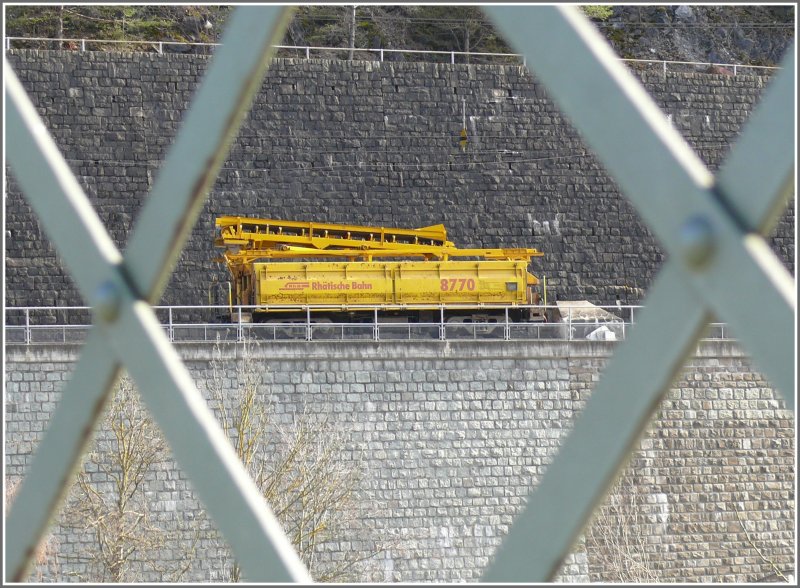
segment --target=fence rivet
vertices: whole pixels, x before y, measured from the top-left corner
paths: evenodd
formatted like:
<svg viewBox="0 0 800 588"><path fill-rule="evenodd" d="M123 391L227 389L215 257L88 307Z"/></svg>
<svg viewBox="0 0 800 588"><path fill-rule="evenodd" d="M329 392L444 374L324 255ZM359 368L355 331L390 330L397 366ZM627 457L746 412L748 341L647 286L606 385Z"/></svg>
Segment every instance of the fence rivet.
<svg viewBox="0 0 800 588"><path fill-rule="evenodd" d="M688 219L681 228L679 241L684 259L691 270L701 270L708 264L716 249L717 241L713 226L709 220L703 215L695 215Z"/></svg>
<svg viewBox="0 0 800 588"><path fill-rule="evenodd" d="M95 302L93 314L100 323L107 324L111 324L116 321L119 315L122 299L121 294L117 286L112 281L106 281L99 286L95 291Z"/></svg>

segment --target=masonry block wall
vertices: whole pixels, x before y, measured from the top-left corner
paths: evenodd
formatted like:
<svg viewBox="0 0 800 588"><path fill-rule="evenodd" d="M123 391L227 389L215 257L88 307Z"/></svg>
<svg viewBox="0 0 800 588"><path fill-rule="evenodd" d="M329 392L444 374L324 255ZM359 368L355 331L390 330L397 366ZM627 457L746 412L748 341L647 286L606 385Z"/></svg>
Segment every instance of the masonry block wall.
<svg viewBox="0 0 800 588"><path fill-rule="evenodd" d="M522 67L502 66L275 59L172 276L162 304L204 304L219 293L213 285L228 278L223 267L213 262L214 218L218 215L248 215L269 218L410 227L444 223L456 245L467 247L536 247L546 254L534 263L533 273L546 276L553 293L562 299L587 299L597 304L638 303L664 258L663 253L645 225L535 79ZM115 241L122 249L210 59L204 56L10 50L8 58ZM770 80L756 76L638 72L645 88L710 168L718 168ZM81 299L10 174L6 202L6 299L9 306L82 304ZM794 271L794 207L792 203L771 236L771 244L790 271ZM461 128L467 128L468 142L463 150L459 141Z"/></svg>
<svg viewBox="0 0 800 588"><path fill-rule="evenodd" d="M240 345L177 345L184 361L206 397L214 373L233 386L244 357L252 357L260 368L260 401L273 401L276 423L287 424L304 412L348 432L350 456L364 455L356 516L338 541L324 546L319 557L334 559L356 549L367 553L379 543L387 549L366 561L359 574L374 581L477 581L586 402L615 344L602 342L468 342L395 344L366 342L331 345L322 343L251 347L248 355ZM752 582L794 569L794 417L737 347L727 342L704 342L659 408L657 417L641 442L623 478L633 480L633 507L602 518L601 529L614 532L624 514L625 529L641 548L636 554L653 580ZM6 357L6 475L16 480L24 474L79 354L76 346L9 346ZM200 539L185 580L221 581L230 556L180 469L166 453L149 478L145 488L155 523L168 530L178 546ZM619 554L617 546L588 537L576 546L559 577L560 581L615 581L617 571L609 561ZM73 533L63 524L55 529L53 542L64 554L58 567L43 572L73 580L90 572L81 549L92 537ZM161 567L171 569L182 552L178 547L163 552Z"/></svg>

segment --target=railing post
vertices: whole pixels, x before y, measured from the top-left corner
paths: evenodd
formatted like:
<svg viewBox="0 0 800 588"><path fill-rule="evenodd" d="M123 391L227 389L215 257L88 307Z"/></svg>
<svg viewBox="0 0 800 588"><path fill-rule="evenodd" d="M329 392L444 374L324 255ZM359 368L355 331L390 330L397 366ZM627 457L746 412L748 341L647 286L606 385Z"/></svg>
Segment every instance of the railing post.
<svg viewBox="0 0 800 588"><path fill-rule="evenodd" d="M572 309L571 306L568 310L568 340L571 341L573 340L572 325Z"/></svg>
<svg viewBox="0 0 800 588"><path fill-rule="evenodd" d="M384 60L384 53L383 49L380 49L380 61L383 62Z"/></svg>
<svg viewBox="0 0 800 588"><path fill-rule="evenodd" d="M737 64L733 64L733 75L736 76L737 74Z"/></svg>
<svg viewBox="0 0 800 588"><path fill-rule="evenodd" d="M666 79L667 73L667 62L665 61L663 61L663 73L664 79Z"/></svg>
<svg viewBox="0 0 800 588"><path fill-rule="evenodd" d="M240 305L238 308L238 316L237 337L237 341L241 342L243 339L242 315L242 308Z"/></svg>
<svg viewBox="0 0 800 588"><path fill-rule="evenodd" d="M174 342L174 335L173 318L172 309L171 305L168 309L168 316L169 326L168 330L169 334L169 338L170 342Z"/></svg>
<svg viewBox="0 0 800 588"><path fill-rule="evenodd" d="M159 42L158 45L158 52L159 54L163 54L163 42Z"/></svg>
<svg viewBox="0 0 800 588"><path fill-rule="evenodd" d="M10 37L6 37L6 50L10 50L11 44L11 39Z"/></svg>
<svg viewBox="0 0 800 588"><path fill-rule="evenodd" d="M313 336L311 324L310 306L306 306L306 340L311 342Z"/></svg>
<svg viewBox="0 0 800 588"><path fill-rule="evenodd" d="M508 309L506 306L505 311L505 317L504 334L504 338L505 342L510 340L510 335L509 316Z"/></svg>
<svg viewBox="0 0 800 588"><path fill-rule="evenodd" d="M440 323L439 327L440 333L440 340L446 340L446 334L444 316L444 309L443 305L440 305Z"/></svg>
<svg viewBox="0 0 800 588"><path fill-rule="evenodd" d="M375 341L379 341L379 336L378 315L378 311L377 306L374 310L374 326L373 337Z"/></svg>
<svg viewBox="0 0 800 588"><path fill-rule="evenodd" d="M86 52L85 39L81 39L81 52Z"/></svg>
<svg viewBox="0 0 800 588"><path fill-rule="evenodd" d="M30 320L30 309L26 307L25 312L25 326L26 324L25 333L25 340L27 345L30 345L31 341Z"/></svg>
<svg viewBox="0 0 800 588"><path fill-rule="evenodd" d="M305 47L306 59L309 60L310 58L310 47L308 46Z"/></svg>
<svg viewBox="0 0 800 588"><path fill-rule="evenodd" d="M455 51L451 51L451 64L455 64Z"/></svg>

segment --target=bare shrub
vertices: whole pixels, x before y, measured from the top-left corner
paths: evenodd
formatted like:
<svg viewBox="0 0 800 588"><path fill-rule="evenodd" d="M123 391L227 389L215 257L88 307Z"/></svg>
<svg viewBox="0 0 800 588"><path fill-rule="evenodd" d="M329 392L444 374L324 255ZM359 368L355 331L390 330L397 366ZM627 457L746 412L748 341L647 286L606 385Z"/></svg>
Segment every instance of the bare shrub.
<svg viewBox="0 0 800 588"><path fill-rule="evenodd" d="M643 497L638 491L638 487L632 474L625 472L618 481L609 494L605 503L596 510L594 519L586 534L586 547L603 571L603 581L609 581L631 583L651 583L659 581L652 559L652 554L641 530L646 514L643 504Z"/></svg>
<svg viewBox="0 0 800 588"><path fill-rule="evenodd" d="M355 493L362 476L364 460L363 448L354 446L346 429L324 417L314 415L305 407L291 415L289 422L279 422L270 391L263 390L261 368L253 359L252 342L244 342L239 360L233 365L223 365L219 345L215 350L211 376L207 384L211 406L216 410L222 427L243 463L316 581L356 581L364 571L364 563L385 548L368 536L362 537L363 542L373 545L370 550L346 550L341 559L321 558L323 550L342 538L346 529L358 526L360 507ZM230 581L239 581L242 573L235 561L230 568Z"/></svg>
<svg viewBox="0 0 800 588"><path fill-rule="evenodd" d="M183 576L193 559L196 540L181 550L180 561L172 564L161 561L160 552L167 547L174 549L180 545L176 533L168 531L153 521L151 500L148 496L155 470L169 452L167 444L153 419L142 403L132 380L126 375L121 378L110 400L92 447L79 471L64 516L64 526L91 535L92 541L84 545L78 560L87 561L89 572L80 580L117 583L143 581L147 572L151 572L162 581L177 581Z"/></svg>

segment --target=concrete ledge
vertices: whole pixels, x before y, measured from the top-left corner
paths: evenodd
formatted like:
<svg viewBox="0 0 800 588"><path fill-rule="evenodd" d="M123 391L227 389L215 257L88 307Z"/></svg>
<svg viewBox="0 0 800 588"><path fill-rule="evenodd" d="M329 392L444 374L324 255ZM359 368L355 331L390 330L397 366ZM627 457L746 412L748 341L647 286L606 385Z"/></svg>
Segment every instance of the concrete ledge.
<svg viewBox="0 0 800 588"><path fill-rule="evenodd" d="M625 342L595 341L486 341L379 342L369 341L323 342L288 341L282 342L258 342L251 347L252 354L257 358L269 358L290 361L304 361L310 359L445 359L516 359L607 358L612 356L616 347ZM69 344L49 345L8 345L5 349L7 362L33 363L44 361L76 362L82 353L82 346ZM225 359L241 355L242 344L226 342L218 344L210 343L174 343L175 347L185 362L204 361L211 359L217 349ZM693 357L698 359L719 358L741 358L749 356L736 341L714 340L698 343Z"/></svg>

